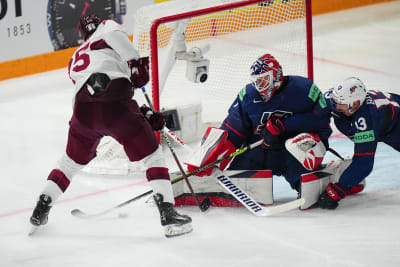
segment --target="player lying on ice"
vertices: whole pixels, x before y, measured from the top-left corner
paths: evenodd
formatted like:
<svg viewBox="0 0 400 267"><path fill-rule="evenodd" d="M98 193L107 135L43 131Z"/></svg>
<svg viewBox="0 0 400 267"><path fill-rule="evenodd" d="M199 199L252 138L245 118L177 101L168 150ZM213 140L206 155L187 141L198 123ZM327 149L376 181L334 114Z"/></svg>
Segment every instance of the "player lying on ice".
<svg viewBox="0 0 400 267"><path fill-rule="evenodd" d="M331 133L329 112L320 111L328 108L324 97L316 85L308 78L290 75L284 76L279 62L270 54L266 54L255 60L250 69L251 83L244 86L229 109L227 116L219 128L212 127L208 128L201 142L201 146L186 163L189 171L193 171L205 165L231 153L243 145L253 144L263 138L263 145L247 151L230 161L223 162L218 166L222 170L272 170L273 175L282 175L294 190L300 191L300 175L317 169L321 163L328 147L328 139ZM199 176L209 175L213 172L211 168L197 174Z"/></svg>
<svg viewBox="0 0 400 267"><path fill-rule="evenodd" d="M68 68L68 72L75 87L75 93L73 113L71 118L66 151L49 175L45 186L39 196L37 204L30 219L34 232L37 227L47 223L50 209L61 195L67 190L74 175L92 160L96 155L96 148L103 136L111 136L122 145L130 161L142 160L146 168L146 176L154 193L154 198L160 214L161 224L165 229L165 236L170 237L187 233L192 231L190 216L178 214L174 207L174 199L168 170L158 141L153 131L162 129L165 123L162 114L151 112L150 108L143 106L139 108L137 102L132 98L134 93L133 88L141 88L149 81L148 64L148 58L141 58L121 26L112 20L101 21L96 15L87 15L80 19L80 32L84 42L73 55Z"/></svg>
<svg viewBox="0 0 400 267"><path fill-rule="evenodd" d="M364 186L361 184L364 180L371 172L373 168L375 154L378 142L383 142L400 152L400 125L399 121L400 113L400 96L392 93L384 93L380 91L371 90L367 91L363 83L359 78L351 77L346 79L341 83L324 94L328 108L321 112L329 111L332 114L334 122L339 131L340 131L354 142L354 152L351 163L347 169L341 174L337 183L329 183L326 189L319 198L318 203L318 207L326 209L336 209L340 200L350 193L355 193L363 190Z"/></svg>

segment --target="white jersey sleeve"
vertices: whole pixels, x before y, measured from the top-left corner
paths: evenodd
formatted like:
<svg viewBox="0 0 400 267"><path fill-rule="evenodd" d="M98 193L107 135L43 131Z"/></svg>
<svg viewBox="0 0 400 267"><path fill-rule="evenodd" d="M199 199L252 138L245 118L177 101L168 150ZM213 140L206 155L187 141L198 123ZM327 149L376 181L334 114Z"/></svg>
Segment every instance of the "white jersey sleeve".
<svg viewBox="0 0 400 267"><path fill-rule="evenodd" d="M120 30L116 30L114 31L105 33L104 38L107 44L108 44L120 55L122 60L127 62L128 61L132 59L136 59L139 58L139 55L132 43L129 39L128 36L125 31Z"/></svg>
<svg viewBox="0 0 400 267"><path fill-rule="evenodd" d="M130 79L130 70L127 63L128 60L139 57L139 55L123 29L121 25L111 20L106 20L101 23L91 37L76 50L71 59L68 69L69 75L75 86L75 93L77 93L92 73L104 73L108 75L110 79L123 78Z"/></svg>

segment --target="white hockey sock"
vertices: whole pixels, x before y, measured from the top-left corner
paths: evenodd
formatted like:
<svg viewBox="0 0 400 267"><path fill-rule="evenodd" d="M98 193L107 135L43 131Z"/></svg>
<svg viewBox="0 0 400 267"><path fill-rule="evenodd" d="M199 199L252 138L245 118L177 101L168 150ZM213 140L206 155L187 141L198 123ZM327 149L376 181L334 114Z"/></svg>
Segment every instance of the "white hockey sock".
<svg viewBox="0 0 400 267"><path fill-rule="evenodd" d="M57 184L50 180L47 180L46 184L41 194L45 194L51 197L52 201L49 206L53 206L56 200L61 196L63 192L62 191Z"/></svg>
<svg viewBox="0 0 400 267"><path fill-rule="evenodd" d="M172 189L171 183L169 180L161 179L157 179L149 181L151 187L152 187L154 194L160 193L163 197L164 198L164 202L175 203L173 194Z"/></svg>

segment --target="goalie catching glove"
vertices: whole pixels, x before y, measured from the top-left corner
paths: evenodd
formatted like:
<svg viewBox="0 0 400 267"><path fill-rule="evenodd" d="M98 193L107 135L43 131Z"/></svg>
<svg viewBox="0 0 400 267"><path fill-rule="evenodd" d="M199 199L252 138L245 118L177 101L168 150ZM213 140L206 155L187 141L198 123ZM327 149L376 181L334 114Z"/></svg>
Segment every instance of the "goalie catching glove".
<svg viewBox="0 0 400 267"><path fill-rule="evenodd" d="M151 126L152 130L157 131L161 130L164 127L165 123L165 118L163 114L159 112L153 112L151 108L145 105L142 105L140 108L141 111Z"/></svg>
<svg viewBox="0 0 400 267"><path fill-rule="evenodd" d="M303 133L291 138L290 138L285 142L285 146L288 151L303 165L303 167L310 171L317 169L321 164L326 153L326 149L325 146L317 134L311 133Z"/></svg>
<svg viewBox="0 0 400 267"><path fill-rule="evenodd" d="M229 155L237 149L234 146L227 138L228 133L224 130L217 128L213 127L209 127L206 132L202 140L199 148L192 154L190 159L184 163L188 166L188 171L191 172L196 170L219 159ZM207 175L211 175L212 169L215 167L211 167L194 175L201 177ZM219 164L219 169L224 170L229 163L233 159L231 158L224 161Z"/></svg>
<svg viewBox="0 0 400 267"><path fill-rule="evenodd" d="M148 83L149 79L149 57L144 57L137 59L133 59L129 61L128 60L128 65L131 70L131 74L130 79L133 87L136 88L141 88Z"/></svg>

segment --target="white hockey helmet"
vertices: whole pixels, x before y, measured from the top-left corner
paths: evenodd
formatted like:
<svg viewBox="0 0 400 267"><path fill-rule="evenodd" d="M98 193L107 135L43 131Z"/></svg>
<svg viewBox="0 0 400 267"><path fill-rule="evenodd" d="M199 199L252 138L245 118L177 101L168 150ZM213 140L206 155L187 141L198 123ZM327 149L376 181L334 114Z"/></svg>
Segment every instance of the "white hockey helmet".
<svg viewBox="0 0 400 267"><path fill-rule="evenodd" d="M359 79L355 77L350 77L345 79L345 80L332 90L332 96L334 101L339 104L344 104L348 105L351 110L352 105L354 102L359 100L361 105L364 101L366 97L367 93L366 88L362 81Z"/></svg>

